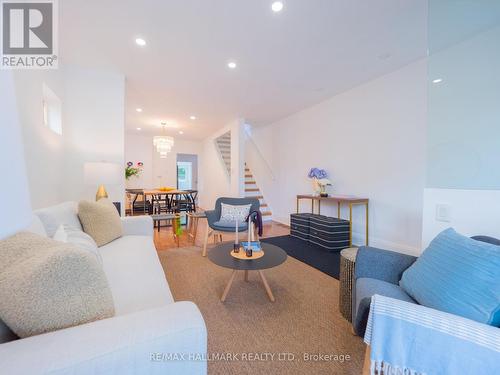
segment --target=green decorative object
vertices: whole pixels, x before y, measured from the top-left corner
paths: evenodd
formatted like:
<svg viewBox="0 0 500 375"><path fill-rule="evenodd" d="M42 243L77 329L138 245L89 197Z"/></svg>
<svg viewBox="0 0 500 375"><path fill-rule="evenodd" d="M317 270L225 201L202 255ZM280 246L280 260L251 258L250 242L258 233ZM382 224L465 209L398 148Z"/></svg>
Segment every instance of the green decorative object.
<svg viewBox="0 0 500 375"><path fill-rule="evenodd" d="M142 171L143 162L138 162L136 167L135 165L135 168L132 162L128 162L126 167L125 168L125 176L126 180L129 180L132 176L139 177L139 176Z"/></svg>

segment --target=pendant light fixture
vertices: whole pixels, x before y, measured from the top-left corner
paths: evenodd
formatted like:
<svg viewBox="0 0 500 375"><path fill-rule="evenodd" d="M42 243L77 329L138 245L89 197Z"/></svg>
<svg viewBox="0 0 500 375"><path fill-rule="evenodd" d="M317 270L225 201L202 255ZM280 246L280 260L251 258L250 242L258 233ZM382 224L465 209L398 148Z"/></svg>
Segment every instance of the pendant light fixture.
<svg viewBox="0 0 500 375"><path fill-rule="evenodd" d="M157 152L160 154L160 158L166 158L168 154L171 150L174 145L174 138L170 136L166 136L165 133L165 128L167 124L164 122L161 123L162 127L162 135L160 136L154 136L153 139L153 144L156 148Z"/></svg>

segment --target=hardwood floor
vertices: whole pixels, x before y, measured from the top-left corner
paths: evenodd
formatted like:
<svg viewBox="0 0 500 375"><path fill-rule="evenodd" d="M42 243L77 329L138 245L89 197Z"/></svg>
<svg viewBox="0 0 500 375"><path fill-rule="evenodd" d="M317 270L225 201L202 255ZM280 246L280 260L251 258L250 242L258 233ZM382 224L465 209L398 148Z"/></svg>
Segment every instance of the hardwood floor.
<svg viewBox="0 0 500 375"><path fill-rule="evenodd" d="M159 251L177 248L177 243L173 236L171 227L162 227L159 232L155 228L154 240L157 250ZM288 235L290 231L289 227L283 224L272 221L264 223L263 234L262 238ZM202 246L207 227L206 220L202 218L199 223L196 239L196 245L201 247ZM179 238L179 247L193 246L192 238L188 236L186 229L183 226L184 232ZM223 241L227 241L234 240L234 234L228 234L223 236ZM213 243L213 237L209 239L209 243Z"/></svg>

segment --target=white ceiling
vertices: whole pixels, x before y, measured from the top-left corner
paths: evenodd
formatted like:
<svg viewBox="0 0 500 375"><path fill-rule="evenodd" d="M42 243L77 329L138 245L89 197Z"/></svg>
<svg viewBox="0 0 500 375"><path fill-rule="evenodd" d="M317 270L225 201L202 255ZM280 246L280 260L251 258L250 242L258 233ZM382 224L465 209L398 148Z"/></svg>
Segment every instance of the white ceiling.
<svg viewBox="0 0 500 375"><path fill-rule="evenodd" d="M126 75L126 123L128 131L137 133L138 126L147 134L158 133L160 120L174 121L180 128L169 132L176 135L179 129L184 130L184 139L202 139L239 116L256 125L271 123L355 86L399 68L426 55L427 0L283 0L286 8L277 15L270 10L272 0L64 0L59 2L61 10L60 33L62 62L116 70ZM141 49L133 42L138 35L147 41L147 46ZM230 58L238 62L238 68L232 71L225 66ZM198 117L197 121L188 120L191 113ZM136 113L137 106L143 108L143 114Z"/></svg>

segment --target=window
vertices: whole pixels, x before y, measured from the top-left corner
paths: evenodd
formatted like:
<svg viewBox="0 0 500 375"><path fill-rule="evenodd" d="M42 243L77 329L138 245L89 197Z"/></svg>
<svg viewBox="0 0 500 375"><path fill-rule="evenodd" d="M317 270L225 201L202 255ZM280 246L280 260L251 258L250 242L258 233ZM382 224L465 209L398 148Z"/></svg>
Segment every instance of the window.
<svg viewBox="0 0 500 375"><path fill-rule="evenodd" d="M43 124L57 134L62 135L62 106L61 101L59 98L47 85L43 84Z"/></svg>

